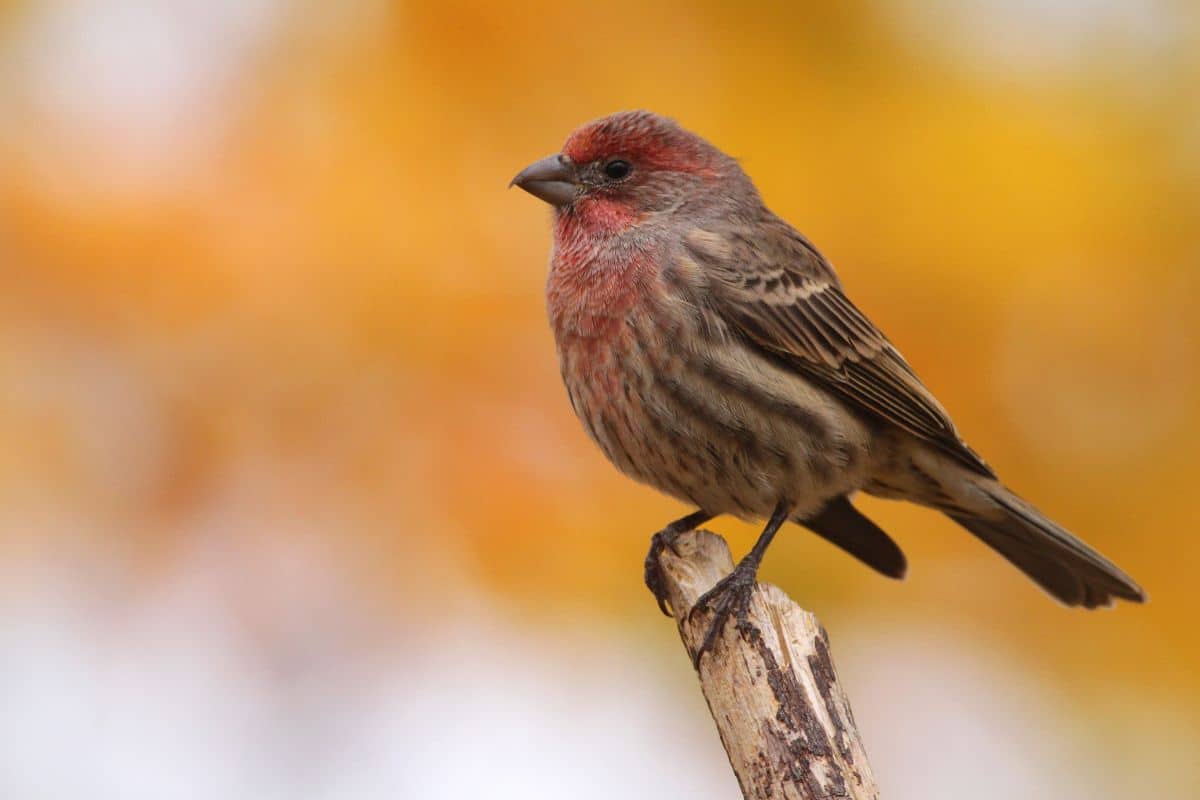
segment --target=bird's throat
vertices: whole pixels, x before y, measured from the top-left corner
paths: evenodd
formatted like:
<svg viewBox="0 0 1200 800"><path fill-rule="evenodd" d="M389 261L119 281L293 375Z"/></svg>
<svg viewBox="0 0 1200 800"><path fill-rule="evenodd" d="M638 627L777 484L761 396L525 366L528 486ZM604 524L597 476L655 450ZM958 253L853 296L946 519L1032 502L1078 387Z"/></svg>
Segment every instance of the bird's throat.
<svg viewBox="0 0 1200 800"><path fill-rule="evenodd" d="M583 236L595 238L601 238L623 234L636 227L643 220L643 215L624 202L614 198L601 196L595 197L585 196L569 206L557 210L555 216L556 236Z"/></svg>

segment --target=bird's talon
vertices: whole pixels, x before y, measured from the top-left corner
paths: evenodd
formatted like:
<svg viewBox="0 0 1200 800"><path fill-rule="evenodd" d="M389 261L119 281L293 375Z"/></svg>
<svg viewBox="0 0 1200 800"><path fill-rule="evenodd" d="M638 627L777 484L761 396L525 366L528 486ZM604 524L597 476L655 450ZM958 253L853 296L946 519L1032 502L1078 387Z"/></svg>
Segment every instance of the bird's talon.
<svg viewBox="0 0 1200 800"><path fill-rule="evenodd" d="M667 603L666 588L666 582L659 559L663 550L669 547L678 555L674 547L675 536L670 536L668 531L664 530L654 534L644 563L644 580L646 585L655 597L660 611L666 616L672 616Z"/></svg>
<svg viewBox="0 0 1200 800"><path fill-rule="evenodd" d="M689 621L693 621L696 614L711 610L714 614L703 639L693 658L693 667L698 670L704 653L713 652L731 616L740 624L747 622L749 613L749 607L755 584L755 577L753 573L745 574L736 567L733 572L723 578L700 597L689 612Z"/></svg>

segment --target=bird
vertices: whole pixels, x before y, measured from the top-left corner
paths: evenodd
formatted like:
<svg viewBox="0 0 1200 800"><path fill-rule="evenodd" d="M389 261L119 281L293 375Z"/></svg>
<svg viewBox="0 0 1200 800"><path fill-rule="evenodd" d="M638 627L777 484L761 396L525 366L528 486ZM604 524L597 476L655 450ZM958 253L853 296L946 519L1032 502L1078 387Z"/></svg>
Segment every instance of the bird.
<svg viewBox="0 0 1200 800"><path fill-rule="evenodd" d="M897 542L852 504L857 493L910 502L939 511L973 534L1066 606L1096 608L1120 600L1144 602L1144 590L1116 565L1002 484L993 469L962 439L948 414L894 345L849 297L832 265L804 235L770 210L738 161L671 119L641 109L616 113L582 125L568 136L560 152L528 165L510 183L553 206L553 241L546 290L547 309L568 399L587 433L617 470L696 509L653 534L645 566L645 581L667 614L658 555L681 535L722 514L766 523L752 549L689 612L713 611L712 623L693 657L697 669L731 618L744 621L762 557L781 526L795 521L889 578L903 578L908 566Z"/></svg>

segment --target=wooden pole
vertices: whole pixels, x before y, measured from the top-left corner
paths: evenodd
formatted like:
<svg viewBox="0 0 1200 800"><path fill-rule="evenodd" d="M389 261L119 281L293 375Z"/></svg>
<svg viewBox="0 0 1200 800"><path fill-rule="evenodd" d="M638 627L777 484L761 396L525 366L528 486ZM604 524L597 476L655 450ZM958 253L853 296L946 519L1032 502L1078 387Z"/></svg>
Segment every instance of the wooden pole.
<svg viewBox="0 0 1200 800"><path fill-rule="evenodd" d="M852 800L878 799L878 791L846 696L840 686L831 659L827 634L813 615L799 607L774 585L757 584L746 625L730 620L714 650L704 655L699 668L700 685L745 798L757 800L846 798ZM684 534L660 555L667 597L689 656L696 651L708 628L712 612L688 615L698 598L734 567L729 549L723 538L705 530Z"/></svg>

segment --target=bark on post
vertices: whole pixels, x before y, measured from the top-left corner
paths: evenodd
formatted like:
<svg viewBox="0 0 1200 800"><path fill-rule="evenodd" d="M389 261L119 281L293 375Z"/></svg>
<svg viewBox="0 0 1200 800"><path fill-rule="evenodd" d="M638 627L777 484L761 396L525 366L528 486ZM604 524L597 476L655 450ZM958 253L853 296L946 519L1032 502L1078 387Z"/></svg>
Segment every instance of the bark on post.
<svg viewBox="0 0 1200 800"><path fill-rule="evenodd" d="M746 625L729 622L714 652L706 653L698 670L702 689L745 798L865 799L879 796L850 708L832 665L827 635L814 616L794 603L774 585L757 584ZM690 620L688 612L699 597L733 568L730 552L724 539L704 530L681 535L676 544L677 554L667 547L660 558L669 600L683 642L690 656L703 639L710 620L709 612Z"/></svg>

